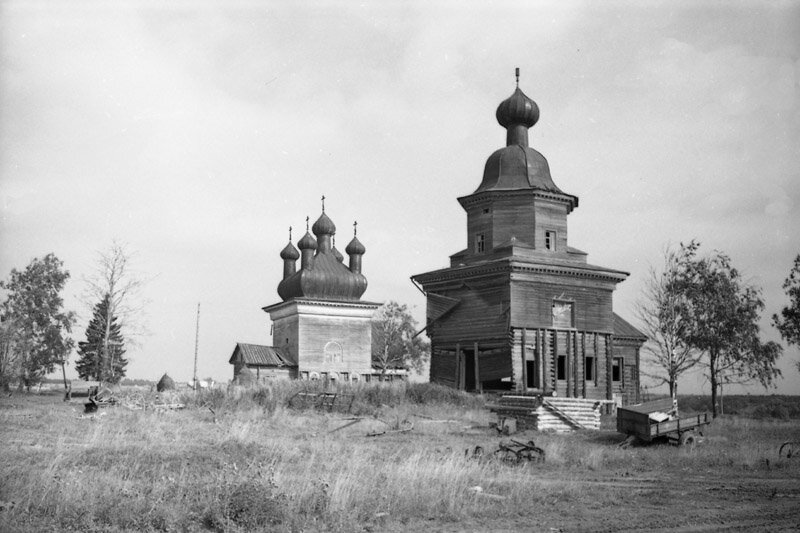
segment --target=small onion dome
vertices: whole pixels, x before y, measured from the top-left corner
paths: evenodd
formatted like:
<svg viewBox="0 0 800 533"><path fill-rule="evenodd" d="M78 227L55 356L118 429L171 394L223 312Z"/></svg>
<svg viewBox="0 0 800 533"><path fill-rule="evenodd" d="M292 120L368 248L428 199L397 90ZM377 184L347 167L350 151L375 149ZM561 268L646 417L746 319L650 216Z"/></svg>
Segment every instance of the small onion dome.
<svg viewBox="0 0 800 533"><path fill-rule="evenodd" d="M307 249L315 250L317 245L315 238L308 232L302 238L298 243L298 248L301 250L309 250Z"/></svg>
<svg viewBox="0 0 800 533"><path fill-rule="evenodd" d="M300 253L290 241L286 246L280 253L280 257L284 260L296 260L300 258Z"/></svg>
<svg viewBox="0 0 800 533"><path fill-rule="evenodd" d="M536 103L528 97L517 87L515 92L498 106L496 113L496 117L501 126L507 128L513 125L519 124L529 128L536 124L539 118L539 109Z"/></svg>
<svg viewBox="0 0 800 533"><path fill-rule="evenodd" d="M318 237L325 234L330 235L334 235L336 231L336 226L328 216L323 212L321 215L313 225L312 228L312 232Z"/></svg>
<svg viewBox="0 0 800 533"><path fill-rule="evenodd" d="M365 254L365 248L363 244L354 236L353 238L347 246L345 252L349 255L361 255Z"/></svg>

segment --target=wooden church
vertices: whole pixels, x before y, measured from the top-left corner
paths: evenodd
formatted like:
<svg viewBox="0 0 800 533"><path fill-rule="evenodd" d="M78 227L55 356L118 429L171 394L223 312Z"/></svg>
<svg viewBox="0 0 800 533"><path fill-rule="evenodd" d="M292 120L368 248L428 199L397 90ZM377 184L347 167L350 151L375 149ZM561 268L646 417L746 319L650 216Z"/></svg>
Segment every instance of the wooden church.
<svg viewBox="0 0 800 533"><path fill-rule="evenodd" d="M406 372L400 370L389 372L388 376L372 367L372 316L381 304L360 300L367 287L367 280L362 271L362 259L367 250L357 237L355 222L353 237L344 250L350 261L345 265L343 256L335 247L336 226L326 213L323 195L322 212L309 231L307 218L306 232L295 247L291 240L291 227L288 243L280 253L283 264L283 277L277 288L281 301L263 308L272 320L273 346L238 343L229 359L234 371L234 382L242 382L240 372L250 373L257 382L279 379L301 379L331 381L352 381L403 378Z"/></svg>
<svg viewBox="0 0 800 533"><path fill-rule="evenodd" d="M578 197L561 190L553 180L546 157L528 145L528 130L539 120L539 107L519 89L519 74L517 70L517 88L511 96L499 104L495 116L506 132L506 146L489 155L481 182L472 194L457 198L467 215L467 247L450 256L450 267L412 276L412 280L427 296L427 333L431 341L430 381L466 390L503 389L568 397L613 400L626 403L639 401L639 353L646 336L612 311L614 287L628 277L626 272L589 264L586 253L568 245L568 215L578 207Z"/></svg>

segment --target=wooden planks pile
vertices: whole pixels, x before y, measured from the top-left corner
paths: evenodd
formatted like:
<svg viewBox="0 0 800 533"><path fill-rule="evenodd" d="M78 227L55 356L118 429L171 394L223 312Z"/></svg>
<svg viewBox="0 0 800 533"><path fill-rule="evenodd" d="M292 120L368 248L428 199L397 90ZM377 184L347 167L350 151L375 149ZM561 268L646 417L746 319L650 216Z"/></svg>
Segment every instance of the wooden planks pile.
<svg viewBox="0 0 800 533"><path fill-rule="evenodd" d="M492 406L491 410L497 413L499 418L516 418L518 429L549 430L559 432L567 432L579 429L600 430L600 408L603 402L591 399L573 398L546 397L539 395L528 395L508 394L501 397L498 404Z"/></svg>

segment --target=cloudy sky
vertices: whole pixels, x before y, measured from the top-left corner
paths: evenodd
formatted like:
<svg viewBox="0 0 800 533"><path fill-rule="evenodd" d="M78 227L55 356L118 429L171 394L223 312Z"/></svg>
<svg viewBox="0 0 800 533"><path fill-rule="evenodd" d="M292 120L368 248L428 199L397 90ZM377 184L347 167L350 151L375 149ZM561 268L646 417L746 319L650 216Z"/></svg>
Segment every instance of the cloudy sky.
<svg viewBox="0 0 800 533"><path fill-rule="evenodd" d="M629 319L649 267L658 264L666 245L697 238L705 251L724 250L752 283L764 288L764 337L778 340L767 318L787 302L780 287L800 249L800 4L796 2L381 2L70 2L2 1L0 11L0 277L51 251L61 258L73 276L65 292L67 306L82 315L75 336L81 340L90 310L81 304L82 278L93 271L96 254L117 239L135 251L136 268L146 278L146 322L151 334L130 354L129 376L156 379L165 372L182 381L192 378L196 303L200 302L199 375L230 379L228 359L237 341L270 344L270 323L261 307L275 302L283 265L279 258L290 224L302 232L306 216L319 216L321 194L345 244L355 219L367 250L363 267L370 284L364 299L407 303L422 322L425 303L409 276L447 265L449 255L466 247L466 217L455 197L471 193L480 183L485 159L505 142L505 132L494 120L495 109L514 89L514 67L521 67L521 88L541 106L541 120L530 132L531 144L548 158L556 185L580 198L580 207L570 215L570 244L589 253L589 262L631 272L615 293L615 310ZM797 348L785 351L778 393L800 393L800 376L791 361L800 359ZM702 378L686 378L685 389L702 387Z"/></svg>

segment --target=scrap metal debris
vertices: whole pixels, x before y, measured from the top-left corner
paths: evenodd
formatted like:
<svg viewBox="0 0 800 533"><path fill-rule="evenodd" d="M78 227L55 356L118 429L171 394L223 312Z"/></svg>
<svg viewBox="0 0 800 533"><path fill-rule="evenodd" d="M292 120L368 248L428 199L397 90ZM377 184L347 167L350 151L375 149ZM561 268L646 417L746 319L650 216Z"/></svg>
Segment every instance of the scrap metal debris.
<svg viewBox="0 0 800 533"><path fill-rule="evenodd" d="M498 449L494 453L494 457L503 461L511 463L534 462L545 462L545 451L541 448L537 447L532 440L524 443L512 439L508 444L502 441L498 444Z"/></svg>

